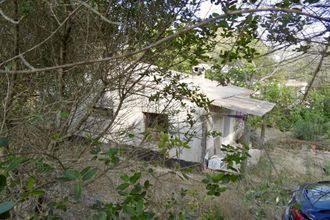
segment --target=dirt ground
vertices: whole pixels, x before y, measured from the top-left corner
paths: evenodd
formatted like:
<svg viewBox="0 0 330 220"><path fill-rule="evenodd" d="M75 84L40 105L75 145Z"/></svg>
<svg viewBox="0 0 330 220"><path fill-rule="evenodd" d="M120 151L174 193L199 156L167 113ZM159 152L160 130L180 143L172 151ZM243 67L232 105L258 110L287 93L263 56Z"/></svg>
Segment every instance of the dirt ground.
<svg viewBox="0 0 330 220"><path fill-rule="evenodd" d="M329 140L314 142L302 141L294 139L290 133L283 133L275 129L268 129L266 133L266 149L271 159L272 164L264 152L258 164L249 168L243 180L236 183L226 192L221 196L223 203L219 207L225 219L281 219L282 214L292 192L300 184L307 182L312 182L326 180L330 180L330 147Z"/></svg>
<svg viewBox="0 0 330 220"><path fill-rule="evenodd" d="M228 185L228 190L219 197L211 197L206 195L205 185L200 181L207 175L214 173L209 171L202 173L195 172L187 173L188 180L180 172L143 162L127 161L115 169L111 169L95 181L84 188L82 200L75 208L76 213L68 213L67 219L71 219L78 215L91 219L94 213L89 208L98 201L105 203L114 202L120 202L121 198L116 191L116 187L121 183L120 176L124 173L128 173L135 169L143 172L141 182L148 179L153 185L147 196L150 203L149 209L157 213L158 218L164 219L167 211L178 213L184 211L189 214L189 219L220 219L220 215L226 219L280 219L292 191L301 183L324 180L330 180L330 146L323 143L321 148L310 142L293 141L292 136L288 133L283 133L277 130L268 130L266 134L266 148L275 167L273 167L264 152L257 165L252 166L248 168L242 180ZM84 165L88 164L95 165L93 161L84 161ZM185 197L180 196L184 189L186 193Z"/></svg>

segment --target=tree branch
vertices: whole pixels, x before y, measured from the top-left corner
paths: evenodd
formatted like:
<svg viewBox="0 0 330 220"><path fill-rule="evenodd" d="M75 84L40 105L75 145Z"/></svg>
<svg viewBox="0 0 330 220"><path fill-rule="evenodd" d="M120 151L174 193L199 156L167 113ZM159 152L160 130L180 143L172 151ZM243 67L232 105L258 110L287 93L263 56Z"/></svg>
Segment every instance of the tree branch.
<svg viewBox="0 0 330 220"><path fill-rule="evenodd" d="M1 63L0 62L0 67L9 62L16 59L33 50L37 48L45 43L55 35L69 19L77 12L82 5L80 5L72 11L64 20L50 35L39 43L25 51ZM37 69L33 69L35 70L30 70L32 71L39 70ZM58 67L60 68L55 68L58 69L63 67ZM12 72L16 72L18 71L14 71ZM38 71L36 72L41 72L39 71Z"/></svg>
<svg viewBox="0 0 330 220"><path fill-rule="evenodd" d="M311 88L313 83L314 83L316 77L322 66L322 64L324 60L324 59L327 55L327 51L330 43L330 36L328 39L328 43L325 47L323 51L319 62L318 65L313 74L312 80L310 82L307 88L303 98L301 101L301 103L305 101Z"/></svg>
<svg viewBox="0 0 330 220"><path fill-rule="evenodd" d="M29 69L34 70L35 68L26 60L22 54L19 55L19 56L22 61Z"/></svg>
<svg viewBox="0 0 330 220"><path fill-rule="evenodd" d="M317 19L321 21L325 21L330 22L330 18L326 18L317 16L293 9L275 8L261 8L257 9L246 9L242 10L228 11L227 14L223 14L216 17L206 19L193 25L189 25L185 28L169 36L163 38L143 48L128 53L115 56L107 57L99 59L86 60L82 61L49 67L39 68L32 70L18 70L14 71L0 70L0 73L5 73L14 74L12 73L24 74L42 72L50 71L62 68L69 68L75 66L83 65L87 65L95 63L106 62L112 60L120 59L132 56L151 49L171 40L196 28L205 26L211 23L224 18L228 16L246 14L262 12L275 12L292 13L301 15ZM52 34L43 41L35 46L24 52L21 54L24 54L38 47L44 43L48 40L59 30L61 26L59 26ZM80 4L62 23L62 25L79 9L81 5ZM0 66L18 57L16 56L0 64Z"/></svg>
<svg viewBox="0 0 330 220"><path fill-rule="evenodd" d="M91 6L86 3L82 1L81 0L81 4L85 7L90 10L97 15L104 21L110 24L119 25L121 25L121 23L119 22L110 21L109 19L104 16L99 12Z"/></svg>
<svg viewBox="0 0 330 220"><path fill-rule="evenodd" d="M4 13L0 8L0 15L6 20L16 25L17 23L18 25L19 21L17 21L5 15Z"/></svg>

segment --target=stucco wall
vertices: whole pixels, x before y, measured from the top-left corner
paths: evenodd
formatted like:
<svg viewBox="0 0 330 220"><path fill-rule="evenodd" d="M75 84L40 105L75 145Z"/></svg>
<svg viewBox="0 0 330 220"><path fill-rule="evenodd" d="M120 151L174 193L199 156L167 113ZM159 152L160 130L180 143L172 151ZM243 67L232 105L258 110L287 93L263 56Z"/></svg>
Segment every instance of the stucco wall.
<svg viewBox="0 0 330 220"><path fill-rule="evenodd" d="M157 150L157 143L146 141L145 136L144 112L163 113L168 114L171 126L169 134L173 137L177 137L183 140L187 140L183 133L189 132L195 135L190 141L190 149L173 149L168 153L172 157L177 157L184 160L197 162L201 162L202 155L201 154L202 150L201 146L202 140L202 126L201 115L207 115L207 132L216 131L220 132L226 136L217 137L207 136L206 145L206 150L211 156L215 154L221 154L221 144L229 144L234 142L236 119L223 115L230 114L236 114L236 111L224 110L208 113L203 109L197 107L188 101L186 107L182 107L180 103L176 102L169 103L165 100L157 102L149 102L147 97L136 95L131 95L123 104L115 120L109 128L107 133L103 136L102 141L106 142L111 140L119 143L142 147ZM118 102L116 94L108 92L104 95L112 102L110 108L116 110L118 106ZM187 111L194 116L196 123L191 127L186 121L187 115ZM87 123L86 128L81 134L85 135L89 135L92 130L92 136L97 134L97 127L93 130L89 128ZM80 113L78 117L83 117L88 105L87 102L79 108ZM105 128L111 121L103 118L98 125ZM89 118L87 122L96 119Z"/></svg>

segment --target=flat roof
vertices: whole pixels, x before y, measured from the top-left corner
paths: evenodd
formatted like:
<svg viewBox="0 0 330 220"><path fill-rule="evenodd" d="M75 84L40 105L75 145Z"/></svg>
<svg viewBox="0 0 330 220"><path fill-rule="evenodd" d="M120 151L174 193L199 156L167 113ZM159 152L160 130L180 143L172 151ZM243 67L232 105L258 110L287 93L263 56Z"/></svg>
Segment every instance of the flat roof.
<svg viewBox="0 0 330 220"><path fill-rule="evenodd" d="M249 114L258 116L262 116L264 115L273 109L275 105L275 103L273 103L244 96L233 96L227 98L216 100L215 100L211 103L216 106L222 107L233 110L243 112Z"/></svg>
<svg viewBox="0 0 330 220"><path fill-rule="evenodd" d="M218 82L207 79L202 76L190 76L188 80L195 85L200 88L201 92L205 95L211 100L213 105L226 108L232 110L238 111L249 114L259 116L263 116L274 108L275 104L270 102L256 99L249 97L253 92L252 90L232 85L222 86Z"/></svg>
<svg viewBox="0 0 330 220"><path fill-rule="evenodd" d="M249 89L232 85L228 85L224 86L220 85L219 82L208 79L203 76L193 75L182 73L176 71L170 70L170 72L177 74L181 76L180 82L188 84L190 88L198 88L202 94L206 95L213 105L226 108L232 110L238 111L249 114L258 116L262 116L273 109L276 103L273 103L256 99L249 97L254 92ZM144 81L146 84L151 83L147 86L150 89L161 89L165 84L171 82L162 81L162 83L155 85L153 76L152 75L145 77ZM139 71L143 72L147 70L153 70L156 75L157 73L157 66L150 65L142 63L136 67Z"/></svg>

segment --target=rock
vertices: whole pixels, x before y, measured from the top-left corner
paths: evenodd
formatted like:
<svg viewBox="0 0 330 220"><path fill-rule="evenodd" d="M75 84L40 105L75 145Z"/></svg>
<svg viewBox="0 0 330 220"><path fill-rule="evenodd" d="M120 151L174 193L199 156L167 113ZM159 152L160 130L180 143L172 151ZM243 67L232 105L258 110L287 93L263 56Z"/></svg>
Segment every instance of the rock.
<svg viewBox="0 0 330 220"><path fill-rule="evenodd" d="M249 153L250 157L248 158L247 163L248 166L257 165L258 161L259 162L261 155L262 157L263 152L262 150L256 149L249 149Z"/></svg>
<svg viewBox="0 0 330 220"><path fill-rule="evenodd" d="M208 168L214 170L220 170L225 168L226 166L224 162L222 161L223 157L220 157L216 155L215 155L211 157L208 162Z"/></svg>

